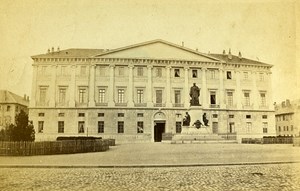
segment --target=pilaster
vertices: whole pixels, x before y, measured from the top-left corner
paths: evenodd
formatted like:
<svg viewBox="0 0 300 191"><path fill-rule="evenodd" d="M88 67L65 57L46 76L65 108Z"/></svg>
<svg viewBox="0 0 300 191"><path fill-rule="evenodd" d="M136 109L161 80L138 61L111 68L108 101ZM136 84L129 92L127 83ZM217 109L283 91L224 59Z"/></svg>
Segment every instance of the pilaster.
<svg viewBox="0 0 300 191"><path fill-rule="evenodd" d="M236 92L236 96L234 97L236 97L237 109L240 109L238 110L242 109L242 97L241 82L241 73L242 72L238 71L236 73L236 82L237 84L235 94Z"/></svg>
<svg viewBox="0 0 300 191"><path fill-rule="evenodd" d="M90 68L89 83L89 97L88 106L91 107L95 107L95 69L96 65L91 65Z"/></svg>
<svg viewBox="0 0 300 191"><path fill-rule="evenodd" d="M171 85L170 76L171 68L170 66L166 66L166 107L172 107L171 98Z"/></svg>
<svg viewBox="0 0 300 191"><path fill-rule="evenodd" d="M109 96L108 99L109 97L108 102L108 106L113 107L111 106L115 106L114 97L114 79L115 65L111 64L110 66L109 64L109 80L108 95Z"/></svg>
<svg viewBox="0 0 300 191"><path fill-rule="evenodd" d="M208 105L207 100L208 102L207 95L207 85L206 78L207 80L206 76L207 68L202 68L202 83L201 88L202 86L202 91L199 92L202 94L202 103L200 103L203 107L204 108L208 108Z"/></svg>
<svg viewBox="0 0 300 191"><path fill-rule="evenodd" d="M258 94L259 94L257 86L257 73L255 72L252 73L253 79L252 77L253 81L253 85L252 90L250 94L250 105L254 104L253 105L254 108L252 109L257 109L259 108L260 98Z"/></svg>
<svg viewBox="0 0 300 191"><path fill-rule="evenodd" d="M71 68L71 80L69 84L70 94L69 107L75 107L75 102L76 96L75 98L76 84L76 65L72 65Z"/></svg>
<svg viewBox="0 0 300 191"><path fill-rule="evenodd" d="M133 85L133 70L134 66L133 65L129 65L128 67L129 71L129 75L128 77L129 81L128 90L128 105L129 107L133 107L134 106L133 97L133 88L134 90Z"/></svg>
<svg viewBox="0 0 300 191"><path fill-rule="evenodd" d="M37 67L38 67L37 65L33 65L33 74L32 83L31 96L30 103L30 107L35 107L36 105L36 101L37 85Z"/></svg>
<svg viewBox="0 0 300 191"><path fill-rule="evenodd" d="M220 99L219 100L220 108L225 108L226 104L225 106L224 93L224 79L223 81L224 75L224 71L223 69L219 69L219 92L220 96L219 94Z"/></svg>
<svg viewBox="0 0 300 191"><path fill-rule="evenodd" d="M51 107L55 107L56 90L56 75L57 65L52 65L51 70L51 79L49 91L49 98L50 96L49 105Z"/></svg>
<svg viewBox="0 0 300 191"><path fill-rule="evenodd" d="M148 65L147 67L148 71L147 80L147 92L146 90L147 94L147 107L153 107L152 92L152 71L153 67L152 65Z"/></svg>
<svg viewBox="0 0 300 191"><path fill-rule="evenodd" d="M184 88L184 107L187 108L190 106L190 102L189 89L189 67L186 67L184 68L185 72L185 78L184 85L185 83Z"/></svg>

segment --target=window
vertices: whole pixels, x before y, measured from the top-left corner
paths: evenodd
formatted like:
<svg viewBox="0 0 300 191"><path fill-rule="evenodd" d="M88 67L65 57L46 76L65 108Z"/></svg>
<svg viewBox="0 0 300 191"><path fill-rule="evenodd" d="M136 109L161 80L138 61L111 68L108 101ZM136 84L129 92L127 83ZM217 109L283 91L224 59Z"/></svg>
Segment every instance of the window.
<svg viewBox="0 0 300 191"><path fill-rule="evenodd" d="M99 89L99 94L98 99L99 103L105 103L105 89Z"/></svg>
<svg viewBox="0 0 300 191"><path fill-rule="evenodd" d="M246 115L246 119L251 119L251 115Z"/></svg>
<svg viewBox="0 0 300 191"><path fill-rule="evenodd" d="M143 117L143 113L137 113L137 117Z"/></svg>
<svg viewBox="0 0 300 191"><path fill-rule="evenodd" d="M118 133L124 133L124 121L118 121Z"/></svg>
<svg viewBox="0 0 300 191"><path fill-rule="evenodd" d="M39 118L40 117L44 117L45 114L43 113L38 113Z"/></svg>
<svg viewBox="0 0 300 191"><path fill-rule="evenodd" d="M244 92L244 105L246 106L250 106L250 93L248 92Z"/></svg>
<svg viewBox="0 0 300 191"><path fill-rule="evenodd" d="M226 72L227 76L226 74L227 78L228 79L232 79L232 75L231 71L228 71Z"/></svg>
<svg viewBox="0 0 300 191"><path fill-rule="evenodd" d="M58 121L58 133L64 133L64 121Z"/></svg>
<svg viewBox="0 0 300 191"><path fill-rule="evenodd" d="M79 121L78 124L78 133L84 133L85 129L85 122L83 121Z"/></svg>
<svg viewBox="0 0 300 191"><path fill-rule="evenodd" d="M38 121L38 133L43 133L44 125L44 121Z"/></svg>
<svg viewBox="0 0 300 191"><path fill-rule="evenodd" d="M85 113L78 113L78 117L85 117Z"/></svg>
<svg viewBox="0 0 300 191"><path fill-rule="evenodd" d="M40 87L40 103L45 104L46 102L46 98L47 88L45 87Z"/></svg>
<svg viewBox="0 0 300 191"><path fill-rule="evenodd" d="M176 122L176 133L181 133L182 129L181 122Z"/></svg>
<svg viewBox="0 0 300 191"><path fill-rule="evenodd" d="M118 113L118 117L124 117L124 113Z"/></svg>
<svg viewBox="0 0 300 191"><path fill-rule="evenodd" d="M104 133L104 121L98 121L98 133Z"/></svg>
<svg viewBox="0 0 300 191"><path fill-rule="evenodd" d="M174 91L175 95L174 94L175 98L175 104L180 104L181 102L181 91L180 90L176 90Z"/></svg>
<svg viewBox="0 0 300 191"><path fill-rule="evenodd" d="M196 70L192 70L192 76L193 78L197 78L198 76L198 71Z"/></svg>
<svg viewBox="0 0 300 191"><path fill-rule="evenodd" d="M162 90L156 90L156 103L162 103Z"/></svg>
<svg viewBox="0 0 300 191"><path fill-rule="evenodd" d="M137 76L143 76L143 67L137 67Z"/></svg>
<svg viewBox="0 0 300 191"><path fill-rule="evenodd" d="M259 73L259 81L264 81L264 73Z"/></svg>
<svg viewBox="0 0 300 191"><path fill-rule="evenodd" d="M269 117L266 115L262 115L262 119L267 119Z"/></svg>
<svg viewBox="0 0 300 191"><path fill-rule="evenodd" d="M234 118L234 115L229 115L229 118Z"/></svg>
<svg viewBox="0 0 300 191"><path fill-rule="evenodd" d="M209 75L209 79L216 79L216 73L214 69L209 69L211 70L208 70Z"/></svg>
<svg viewBox="0 0 300 191"><path fill-rule="evenodd" d="M265 93L260 93L260 99L261 97L260 101L261 99L261 104L260 102L261 106L266 106L266 97Z"/></svg>
<svg viewBox="0 0 300 191"><path fill-rule="evenodd" d="M80 75L86 75L86 66L81 66L80 69Z"/></svg>
<svg viewBox="0 0 300 191"><path fill-rule="evenodd" d="M64 117L66 115L63 113L58 113L59 118L60 117Z"/></svg>
<svg viewBox="0 0 300 191"><path fill-rule="evenodd" d="M216 92L215 91L211 91L210 94L210 104L213 104L211 105L216 104Z"/></svg>
<svg viewBox="0 0 300 191"><path fill-rule="evenodd" d="M246 125L246 133L251 133L252 129L252 123L251 122L247 122Z"/></svg>
<svg viewBox="0 0 300 191"><path fill-rule="evenodd" d="M143 121L138 121L137 124L137 133L143 133L144 131Z"/></svg>
<svg viewBox="0 0 300 191"><path fill-rule="evenodd" d="M234 133L235 131L235 126L234 122L230 122L229 125L229 133Z"/></svg>
<svg viewBox="0 0 300 191"><path fill-rule="evenodd" d="M278 129L280 133L281 131L281 127L279 125Z"/></svg>
<svg viewBox="0 0 300 191"><path fill-rule="evenodd" d="M118 103L124 103L125 102L124 98L125 90L123 89L118 89Z"/></svg>
<svg viewBox="0 0 300 191"><path fill-rule="evenodd" d="M291 125L291 131L293 131L293 125Z"/></svg>
<svg viewBox="0 0 300 191"><path fill-rule="evenodd" d="M59 103L65 103L66 97L66 88L59 88Z"/></svg>
<svg viewBox="0 0 300 191"><path fill-rule="evenodd" d="M218 118L218 114L212 114L213 119L214 118Z"/></svg>
<svg viewBox="0 0 300 191"><path fill-rule="evenodd" d="M160 67L156 68L156 77L162 77L162 68L158 68Z"/></svg>
<svg viewBox="0 0 300 191"><path fill-rule="evenodd" d="M9 112L11 108L11 106L7 106L7 112Z"/></svg>
<svg viewBox="0 0 300 191"><path fill-rule="evenodd" d="M174 69L174 77L180 77L180 69Z"/></svg>
<svg viewBox="0 0 300 191"><path fill-rule="evenodd" d="M104 117L104 113L98 113L98 117Z"/></svg>
<svg viewBox="0 0 300 191"><path fill-rule="evenodd" d="M119 76L124 76L124 67L119 67Z"/></svg>
<svg viewBox="0 0 300 191"><path fill-rule="evenodd" d="M85 103L86 101L86 89L82 88L80 88L79 91L79 103Z"/></svg>
<svg viewBox="0 0 300 191"><path fill-rule="evenodd" d="M249 75L248 72L243 72L244 80L248 80L249 79Z"/></svg>
<svg viewBox="0 0 300 191"><path fill-rule="evenodd" d="M227 92L227 105L229 106L233 106L233 92Z"/></svg>
<svg viewBox="0 0 300 191"><path fill-rule="evenodd" d="M142 89L138 89L137 92L137 103L143 103L144 102L143 97L144 97L143 90Z"/></svg>
<svg viewBox="0 0 300 191"><path fill-rule="evenodd" d="M263 133L268 133L268 123L264 122L263 125Z"/></svg>

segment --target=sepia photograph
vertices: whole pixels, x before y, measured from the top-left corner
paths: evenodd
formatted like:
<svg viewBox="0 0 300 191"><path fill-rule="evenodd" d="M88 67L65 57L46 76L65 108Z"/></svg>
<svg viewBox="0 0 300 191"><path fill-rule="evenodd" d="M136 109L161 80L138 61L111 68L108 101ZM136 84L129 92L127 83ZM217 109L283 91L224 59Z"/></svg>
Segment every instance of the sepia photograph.
<svg viewBox="0 0 300 191"><path fill-rule="evenodd" d="M293 0L124 0L26 0L0 0L0 41L2 46L0 56L0 191L46 190L155 191L229 191L296 191L300 190L300 28L300 1Z"/></svg>

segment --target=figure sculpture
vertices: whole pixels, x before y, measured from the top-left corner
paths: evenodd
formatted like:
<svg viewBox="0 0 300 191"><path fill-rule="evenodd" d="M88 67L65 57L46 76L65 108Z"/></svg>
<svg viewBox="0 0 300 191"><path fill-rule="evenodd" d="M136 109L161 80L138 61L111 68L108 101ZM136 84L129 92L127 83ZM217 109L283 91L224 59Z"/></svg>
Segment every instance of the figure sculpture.
<svg viewBox="0 0 300 191"><path fill-rule="evenodd" d="M208 126L208 119L206 117L206 113L204 113L202 118L203 120L204 125L207 126Z"/></svg>
<svg viewBox="0 0 300 191"><path fill-rule="evenodd" d="M191 122L190 116L188 112L186 112L185 118L183 120L183 126L190 126L190 120Z"/></svg>
<svg viewBox="0 0 300 191"><path fill-rule="evenodd" d="M190 102L191 106L197 106L201 105L199 103L200 90L198 86L197 87L195 82L192 87L190 89L190 94L189 94L191 98Z"/></svg>

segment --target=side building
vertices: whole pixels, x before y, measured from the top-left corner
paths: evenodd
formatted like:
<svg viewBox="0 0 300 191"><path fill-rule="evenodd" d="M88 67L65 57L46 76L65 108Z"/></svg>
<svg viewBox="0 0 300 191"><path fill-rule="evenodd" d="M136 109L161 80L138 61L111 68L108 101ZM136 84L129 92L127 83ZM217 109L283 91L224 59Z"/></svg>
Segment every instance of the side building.
<svg viewBox="0 0 300 191"><path fill-rule="evenodd" d="M6 127L7 125L11 124L15 124L15 116L22 110L26 113L28 114L29 98L28 96L24 95L24 97L22 97L11 92L6 90L0 90L0 129L2 129Z"/></svg>
<svg viewBox="0 0 300 191"><path fill-rule="evenodd" d="M103 49L72 49L52 51L32 57L33 61L32 98L30 105L30 118L33 122L36 129L36 140L54 140L58 136L100 136L104 138L114 138L118 142L146 142L161 141L163 133L180 134L183 119L186 112L195 111L191 118L192 125L198 119L202 121L202 114L206 113L211 128L215 135L236 137L239 141L244 137L248 138L276 135L271 85L271 65L237 56L226 54L204 54L194 50L162 40L154 40L111 50ZM200 91L199 101L200 105L196 107L190 105L190 89L194 84L199 87Z"/></svg>
<svg viewBox="0 0 300 191"><path fill-rule="evenodd" d="M300 136L300 100L295 100L293 101L287 100L280 103L282 104L277 104L275 107L276 129L276 134L279 136Z"/></svg>

